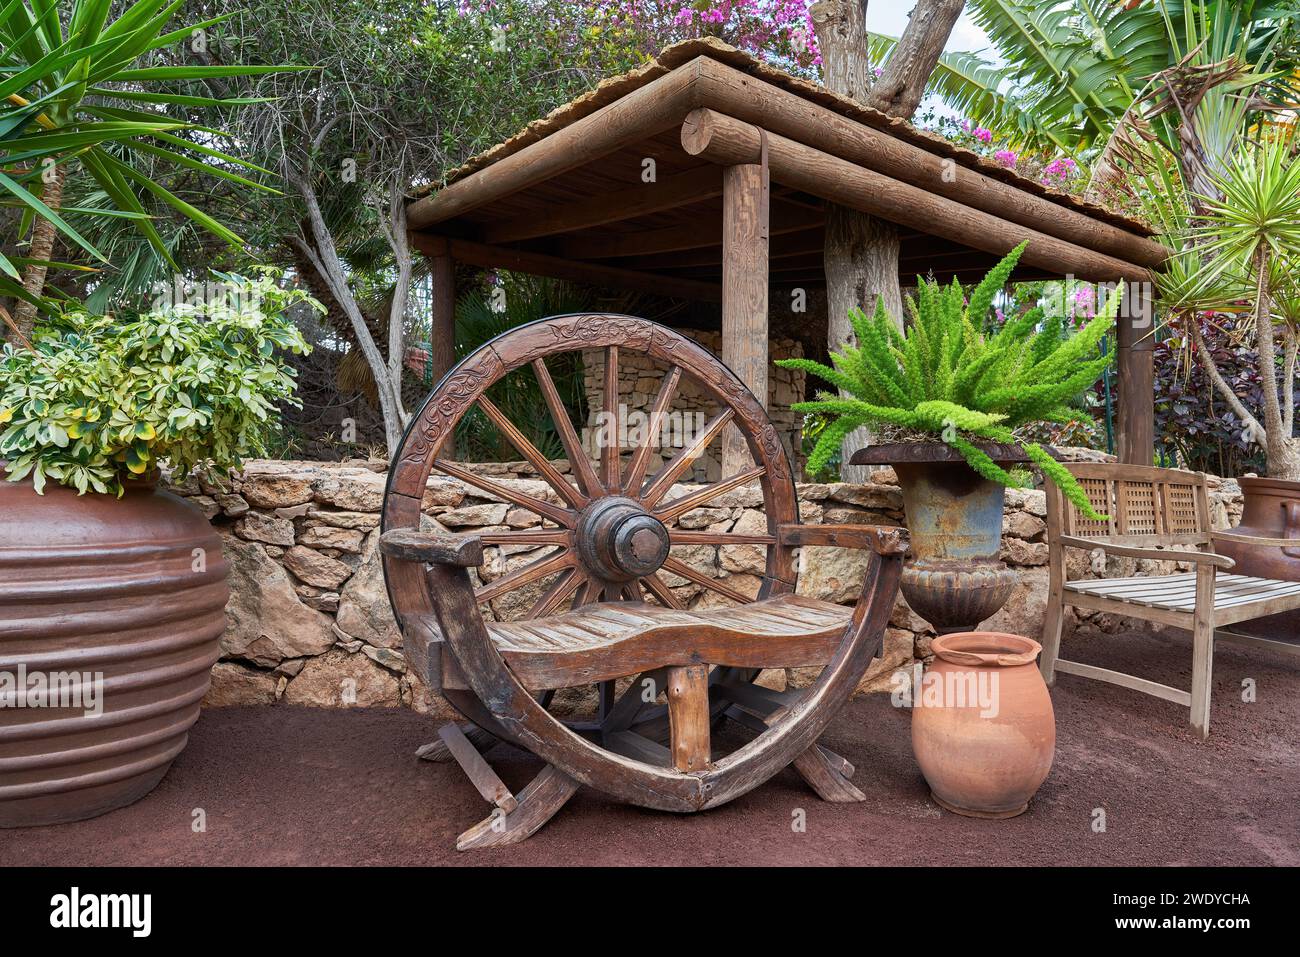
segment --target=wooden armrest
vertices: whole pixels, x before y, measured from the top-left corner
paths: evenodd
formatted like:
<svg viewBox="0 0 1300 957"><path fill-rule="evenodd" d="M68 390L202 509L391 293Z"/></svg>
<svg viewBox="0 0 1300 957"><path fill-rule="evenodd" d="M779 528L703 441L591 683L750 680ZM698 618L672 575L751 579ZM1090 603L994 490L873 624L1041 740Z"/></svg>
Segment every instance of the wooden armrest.
<svg viewBox="0 0 1300 957"><path fill-rule="evenodd" d="M1221 570L1229 570L1235 567L1235 561L1228 557L1209 552L1190 550L1159 549L1116 544L1103 539L1090 539L1071 536L1059 536L1057 540L1063 546L1091 551L1097 549L1107 553L1119 556L1162 561L1187 562L1210 565Z"/></svg>
<svg viewBox="0 0 1300 957"><path fill-rule="evenodd" d="M1212 540L1272 547L1282 547L1300 550L1300 538L1275 538L1247 535L1231 532L1216 531L1211 533Z"/></svg>
<svg viewBox="0 0 1300 957"><path fill-rule="evenodd" d="M872 550L881 555L905 554L910 543L906 529L899 527L849 524L825 525L783 524L778 527L778 534L783 544L794 546L830 546Z"/></svg>
<svg viewBox="0 0 1300 957"><path fill-rule="evenodd" d="M442 531L424 531L408 528L401 528L386 532L381 536L379 547L382 554L396 559L462 567L480 566L483 561L483 548L481 538L474 534L455 534Z"/></svg>

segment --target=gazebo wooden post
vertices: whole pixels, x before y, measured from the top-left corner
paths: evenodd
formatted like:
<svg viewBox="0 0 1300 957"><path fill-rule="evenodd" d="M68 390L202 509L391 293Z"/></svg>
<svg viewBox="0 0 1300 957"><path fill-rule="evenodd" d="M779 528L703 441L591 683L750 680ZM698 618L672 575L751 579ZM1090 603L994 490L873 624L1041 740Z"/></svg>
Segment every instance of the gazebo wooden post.
<svg viewBox="0 0 1300 957"><path fill-rule="evenodd" d="M741 164L725 167L723 171L723 195L722 334L722 359L766 409L768 396L769 179L766 164ZM728 477L749 468L753 460L739 432L732 426L723 435L722 477Z"/></svg>
<svg viewBox="0 0 1300 957"><path fill-rule="evenodd" d="M429 351L432 381L435 386L455 363L455 263L449 252L430 256L431 288L430 345Z"/></svg>
<svg viewBox="0 0 1300 957"><path fill-rule="evenodd" d="M1124 289L1125 300L1117 322L1117 377L1116 450L1120 463L1149 466L1153 464L1155 440L1154 417L1154 307L1150 283L1127 283Z"/></svg>

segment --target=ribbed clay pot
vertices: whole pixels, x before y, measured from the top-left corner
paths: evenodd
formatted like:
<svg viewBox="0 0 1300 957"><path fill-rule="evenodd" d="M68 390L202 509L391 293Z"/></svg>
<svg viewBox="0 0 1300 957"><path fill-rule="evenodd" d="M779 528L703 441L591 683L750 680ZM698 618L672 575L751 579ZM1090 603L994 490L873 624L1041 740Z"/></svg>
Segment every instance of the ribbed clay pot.
<svg viewBox="0 0 1300 957"><path fill-rule="evenodd" d="M913 690L912 738L914 754L937 804L953 812L971 817L1006 818L1022 814L1051 769L1055 744L1054 715L1049 693L1035 663L1042 646L1022 636L990 632L971 632L937 636L931 646L936 659L926 673L920 690Z"/></svg>
<svg viewBox="0 0 1300 957"><path fill-rule="evenodd" d="M957 451L940 442L886 444L861 450L850 459L854 465L892 465L899 479L911 545L900 586L910 608L932 625L939 634L969 631L994 615L1007 603L1018 577L1000 560L1005 487L976 474ZM980 445L996 462L1004 467L1028 461L1016 446L986 443Z"/></svg>
<svg viewBox="0 0 1300 957"><path fill-rule="evenodd" d="M1273 538L1293 538L1297 539L1295 548L1252 545L1233 542L1216 542L1215 550L1235 560L1234 574L1288 581L1300 581L1300 482L1257 478L1241 478L1240 483L1245 499L1242 522L1233 531L1242 534ZM1300 638L1300 610L1239 623L1233 629L1267 638L1293 640Z"/></svg>
<svg viewBox="0 0 1300 957"><path fill-rule="evenodd" d="M14 681L22 668L30 690L34 675L59 676L66 689L102 676L98 700L103 713L86 715L86 697L72 707L19 707L12 693L0 709L0 827L58 823L91 817L138 800L156 786L185 745L210 682L210 669L218 657L228 590L220 540L198 509L149 482L133 482L123 498L77 492L51 483L39 497L29 482L0 482L0 672Z"/></svg>

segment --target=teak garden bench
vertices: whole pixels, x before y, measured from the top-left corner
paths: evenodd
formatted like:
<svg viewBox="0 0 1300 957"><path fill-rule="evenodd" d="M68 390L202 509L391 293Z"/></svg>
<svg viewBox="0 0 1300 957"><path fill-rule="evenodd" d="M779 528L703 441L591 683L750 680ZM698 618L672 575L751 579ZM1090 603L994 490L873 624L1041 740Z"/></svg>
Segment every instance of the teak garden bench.
<svg viewBox="0 0 1300 957"><path fill-rule="evenodd" d="M629 316L575 315L546 319L509 331L466 358L443 379L414 418L389 476L381 541L386 580L410 665L470 722L443 726L434 759L454 758L494 811L457 840L460 849L510 844L531 836L584 784L646 807L685 813L715 807L746 793L791 764L824 800L862 801L851 764L816 741L856 687L878 650L896 595L907 538L902 528L800 525L791 464L761 405L726 367L700 347L663 326ZM644 352L666 368L643 435L656 437L685 378L716 403L719 411L679 452L648 476L653 443L643 440L625 456L616 441L603 443L598 464L588 460L547 365L576 350L604 364L606 421L619 416L618 373L621 352ZM545 501L443 458L444 445L462 417L475 404L551 487ZM427 481L435 469L539 517L536 526L453 535L421 516ZM806 545L866 548L868 560L860 598L852 609L796 595L795 549ZM571 482L503 414L488 394L509 375L534 375L571 465ZM678 517L754 481L761 487L768 528L757 535L669 528ZM669 552L680 545L738 545L766 549L766 567L756 599L698 570ZM753 457L753 467L671 500L666 495L725 428L735 428ZM546 762L542 772L516 795L503 783L483 755L500 740L528 750ZM548 550L483 585L471 577L491 545ZM555 690L592 684L599 687L599 713L586 719L551 713ZM800 691L776 692L753 683L761 669L824 666L816 683ZM486 604L524 587L532 590L523 621L497 621L483 615ZM689 611L661 572L693 583L732 604ZM713 732L725 721L755 736L729 754L718 753Z"/></svg>
<svg viewBox="0 0 1300 957"><path fill-rule="evenodd" d="M1224 640L1300 654L1300 646L1230 631L1227 626L1300 607L1300 582L1279 581L1230 574L1234 560L1214 553L1215 541L1245 542L1267 546L1294 546L1295 540L1261 538L1212 529L1207 480L1200 473L1118 464L1076 464L1066 466L1079 480L1095 510L1109 517L1104 521L1091 520L1048 483L1049 595L1040 669L1049 685L1058 671L1113 683L1189 707L1191 724L1204 736L1208 736L1214 642ZM1066 606L1107 612L1188 629L1193 635L1192 687L1190 692L1131 675L1058 657ZM1155 577L1066 580L1066 549L1099 550L1107 555L1194 564L1195 572Z"/></svg>

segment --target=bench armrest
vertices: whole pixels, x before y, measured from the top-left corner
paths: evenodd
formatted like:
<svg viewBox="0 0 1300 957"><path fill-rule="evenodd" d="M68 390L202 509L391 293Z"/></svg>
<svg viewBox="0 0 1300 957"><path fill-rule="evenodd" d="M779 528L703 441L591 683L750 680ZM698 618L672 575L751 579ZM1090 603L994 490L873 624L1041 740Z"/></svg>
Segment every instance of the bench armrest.
<svg viewBox="0 0 1300 957"><path fill-rule="evenodd" d="M1269 547L1282 547L1300 550L1300 538L1274 538L1241 534L1233 532L1216 531L1211 533L1212 540Z"/></svg>
<svg viewBox="0 0 1300 957"><path fill-rule="evenodd" d="M1217 569L1228 571L1235 567L1235 561L1229 557L1195 550L1160 549L1122 545L1099 539L1092 539L1069 536L1059 536L1057 540L1062 546L1092 551L1098 549L1117 556L1164 561L1187 562L1210 565Z"/></svg>
<svg viewBox="0 0 1300 957"><path fill-rule="evenodd" d="M408 528L401 528L386 532L380 537L379 551L386 556L401 560L468 568L481 565L483 561L483 546L480 536L473 534L455 534L444 531L425 531Z"/></svg>
<svg viewBox="0 0 1300 957"><path fill-rule="evenodd" d="M778 535L783 544L790 546L830 546L871 550L882 555L905 554L910 543L906 529L899 527L849 524L823 525L783 524L778 527Z"/></svg>

